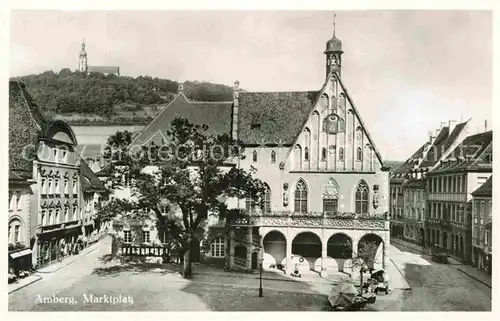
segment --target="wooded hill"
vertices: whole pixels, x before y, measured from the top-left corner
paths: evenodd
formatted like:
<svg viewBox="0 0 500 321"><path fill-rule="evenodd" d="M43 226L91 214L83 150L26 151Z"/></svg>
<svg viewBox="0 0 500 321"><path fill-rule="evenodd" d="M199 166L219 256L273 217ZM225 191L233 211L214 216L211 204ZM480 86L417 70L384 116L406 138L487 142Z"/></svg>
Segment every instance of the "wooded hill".
<svg viewBox="0 0 500 321"><path fill-rule="evenodd" d="M14 78L23 81L27 90L47 117L53 117L57 115L69 115L96 116L101 120L133 118L123 115L132 112L135 118L142 118L135 116L147 106L152 107L154 110L169 103L178 91L180 83L167 79L155 78L148 76L130 77L92 73L88 74L68 69L63 69L57 73L50 71L39 74L35 74ZM184 83L184 92L188 98L200 101L227 101L232 99L232 88L228 86L206 82L189 81Z"/></svg>

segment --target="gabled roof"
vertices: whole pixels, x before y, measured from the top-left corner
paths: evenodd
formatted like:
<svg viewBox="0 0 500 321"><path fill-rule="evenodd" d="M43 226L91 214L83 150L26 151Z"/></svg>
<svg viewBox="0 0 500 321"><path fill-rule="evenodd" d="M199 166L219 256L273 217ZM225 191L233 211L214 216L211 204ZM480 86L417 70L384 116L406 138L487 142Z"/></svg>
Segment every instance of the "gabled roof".
<svg viewBox="0 0 500 321"><path fill-rule="evenodd" d="M9 170L14 172L19 176L23 178L32 178L32 161L23 155L31 149L31 152L36 153L38 145L38 139L42 137L48 124L39 109L33 102L31 97L27 92L23 83L13 79L9 83Z"/></svg>
<svg viewBox="0 0 500 321"><path fill-rule="evenodd" d="M87 68L87 72L109 73L114 73L118 74L119 72L119 67L115 66L88 66Z"/></svg>
<svg viewBox="0 0 500 321"><path fill-rule="evenodd" d="M476 197L477 196L488 197L492 197L492 177L494 176L490 176L486 182L484 183L477 189L473 192L472 191L472 196Z"/></svg>
<svg viewBox="0 0 500 321"><path fill-rule="evenodd" d="M433 170L428 174L463 171L477 171L492 172L492 131L489 131L469 136L452 151L444 161L443 161Z"/></svg>
<svg viewBox="0 0 500 321"><path fill-rule="evenodd" d="M456 125L450 134L449 126L443 127L433 142L426 142L404 163L391 174L396 175L403 175L408 173L415 169L428 169L434 167L448 151L452 145L456 142L460 135L464 130L469 120L467 121Z"/></svg>
<svg viewBox="0 0 500 321"><path fill-rule="evenodd" d="M249 145L264 144L276 144L291 145L302 128L303 123L307 120L307 115L312 109L318 95L318 91L305 91L303 92L240 92L239 97L239 112L238 137L243 143ZM252 123L256 123L257 119L260 123L260 128L252 128Z"/></svg>
<svg viewBox="0 0 500 321"><path fill-rule="evenodd" d="M109 192L104 185L99 179L96 174L92 171L88 165L84 160L80 158L80 167L82 176L83 176L81 181L82 183L83 192L90 191L104 192L103 193Z"/></svg>
<svg viewBox="0 0 500 321"><path fill-rule="evenodd" d="M159 143L155 140L160 140L164 137L167 137L167 132L170 128L170 124L173 119L177 117L187 118L192 123L200 125L205 124L209 126L209 133L216 134L221 134L225 133L229 135L231 130L231 123L232 101L222 102L198 102L188 100L182 92L174 98L174 99L153 121L146 126L140 134L136 136L130 145L144 145L154 140L155 143Z"/></svg>

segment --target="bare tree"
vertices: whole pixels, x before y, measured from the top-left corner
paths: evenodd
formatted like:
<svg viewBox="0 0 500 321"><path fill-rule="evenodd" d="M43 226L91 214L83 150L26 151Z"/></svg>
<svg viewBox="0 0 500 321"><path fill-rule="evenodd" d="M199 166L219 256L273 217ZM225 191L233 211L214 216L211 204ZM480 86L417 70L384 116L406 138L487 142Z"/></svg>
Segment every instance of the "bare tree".
<svg viewBox="0 0 500 321"><path fill-rule="evenodd" d="M377 257L377 253L379 245L377 242L360 242L356 254L353 255L352 260L352 268L357 267L360 271L360 286L363 287L363 274L366 272L372 273L374 269L375 263L380 263L380 259Z"/></svg>

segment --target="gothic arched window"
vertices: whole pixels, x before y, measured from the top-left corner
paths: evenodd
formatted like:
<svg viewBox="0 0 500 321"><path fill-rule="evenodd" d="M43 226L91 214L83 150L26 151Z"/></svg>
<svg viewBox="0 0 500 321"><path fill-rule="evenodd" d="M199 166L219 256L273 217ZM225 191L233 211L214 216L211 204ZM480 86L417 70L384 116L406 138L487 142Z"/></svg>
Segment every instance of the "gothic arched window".
<svg viewBox="0 0 500 321"><path fill-rule="evenodd" d="M271 163L275 163L276 161L276 155L275 151L272 151L271 154Z"/></svg>
<svg viewBox="0 0 500 321"><path fill-rule="evenodd" d="M304 152L304 157L305 161L309 161L309 151L308 147L305 147Z"/></svg>
<svg viewBox="0 0 500 321"><path fill-rule="evenodd" d="M338 211L338 199L339 193L338 186L336 182L333 178L330 178L325 186L324 186L322 195L323 201L323 212L326 213L334 213Z"/></svg>
<svg viewBox="0 0 500 321"><path fill-rule="evenodd" d="M358 214L368 214L369 202L369 191L368 186L365 181L361 181L358 185L356 189L355 200L355 212Z"/></svg>
<svg viewBox="0 0 500 321"><path fill-rule="evenodd" d="M329 102L328 104L328 100L329 100L327 95L326 94L322 94L320 100L320 107L322 111L328 108Z"/></svg>
<svg viewBox="0 0 500 321"><path fill-rule="evenodd" d="M362 159L362 149L361 147L357 147L357 158L356 156L357 161L361 161Z"/></svg>
<svg viewBox="0 0 500 321"><path fill-rule="evenodd" d="M271 190L269 186L265 183L264 182L265 187L264 185L265 190L262 199L261 208L263 213L267 213L271 212Z"/></svg>
<svg viewBox="0 0 500 321"><path fill-rule="evenodd" d="M324 161L326 160L327 156L327 152L325 147L322 148L321 156L321 160Z"/></svg>
<svg viewBox="0 0 500 321"><path fill-rule="evenodd" d="M344 160L344 151L343 147L340 147L339 150L339 160L342 161Z"/></svg>
<svg viewBox="0 0 500 321"><path fill-rule="evenodd" d="M257 151L254 150L253 153L253 162L257 162Z"/></svg>
<svg viewBox="0 0 500 321"><path fill-rule="evenodd" d="M294 203L295 207L294 208L295 212L306 213L307 213L308 209L307 208L307 204L308 194L307 187L304 181L302 179L298 181L298 182L295 189L294 199Z"/></svg>

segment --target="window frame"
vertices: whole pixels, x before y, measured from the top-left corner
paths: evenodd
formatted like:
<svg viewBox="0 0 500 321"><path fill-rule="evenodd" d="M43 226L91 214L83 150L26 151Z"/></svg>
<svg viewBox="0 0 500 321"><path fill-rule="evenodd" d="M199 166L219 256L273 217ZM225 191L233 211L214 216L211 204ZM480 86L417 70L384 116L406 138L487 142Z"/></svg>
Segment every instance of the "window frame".
<svg viewBox="0 0 500 321"><path fill-rule="evenodd" d="M123 238L123 242L128 244L131 243L132 243L132 231L130 230L125 230L123 232L124 234ZM130 240L127 240L128 239Z"/></svg>
<svg viewBox="0 0 500 321"><path fill-rule="evenodd" d="M226 253L226 241L224 237L220 236L219 236L215 238L210 242L210 257L215 258L224 258Z"/></svg>

